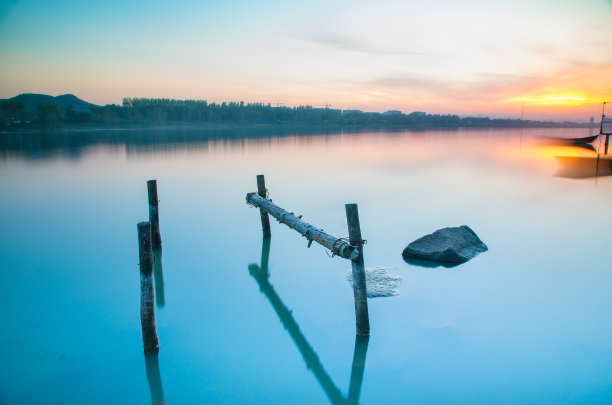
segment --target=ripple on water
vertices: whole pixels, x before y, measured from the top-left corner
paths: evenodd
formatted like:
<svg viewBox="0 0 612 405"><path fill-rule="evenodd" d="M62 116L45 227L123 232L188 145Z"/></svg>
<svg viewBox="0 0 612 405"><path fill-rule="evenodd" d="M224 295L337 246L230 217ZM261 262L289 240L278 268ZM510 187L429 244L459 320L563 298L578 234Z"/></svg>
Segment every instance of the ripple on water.
<svg viewBox="0 0 612 405"><path fill-rule="evenodd" d="M398 295L398 287L404 277L397 275L388 272L388 270L392 270L394 269L381 266L377 266L373 267L365 267L366 279L367 298L388 297ZM347 279L350 285L353 286L353 278L352 271L349 271L347 275Z"/></svg>

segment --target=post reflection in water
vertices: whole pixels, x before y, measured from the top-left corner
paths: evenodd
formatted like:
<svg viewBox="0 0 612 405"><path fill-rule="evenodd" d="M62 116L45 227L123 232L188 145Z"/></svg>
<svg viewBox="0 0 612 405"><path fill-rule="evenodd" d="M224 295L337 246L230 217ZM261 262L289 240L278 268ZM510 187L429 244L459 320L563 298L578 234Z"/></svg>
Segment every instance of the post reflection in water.
<svg viewBox="0 0 612 405"><path fill-rule="evenodd" d="M365 363L369 340L369 336L362 336L356 335L351 374L348 397L348 403L353 404L357 404L359 399L362 385L365 367Z"/></svg>
<svg viewBox="0 0 612 405"><path fill-rule="evenodd" d="M150 391L152 402L153 405L160 405L165 404L158 358L158 353L145 353L145 360L146 374Z"/></svg>
<svg viewBox="0 0 612 405"><path fill-rule="evenodd" d="M268 261L270 249L270 238L264 238L262 244L261 267L254 263L248 266L249 273L257 282L261 291L267 298L299 350L307 367L314 375L332 404L358 404L364 373L369 337L356 336L348 398L344 398L342 394L324 368L318 356L301 331L291 312L282 301L269 281Z"/></svg>
<svg viewBox="0 0 612 405"><path fill-rule="evenodd" d="M157 249L153 249L154 260L153 267L154 282L156 302L157 307L161 308L165 306L164 283L163 277L162 258L162 248Z"/></svg>
<svg viewBox="0 0 612 405"><path fill-rule="evenodd" d="M146 374L153 405L160 405L165 404L162 383L158 357L158 352L154 353L145 353L145 362ZM153 265L153 273L155 294L156 304L158 308L164 307L165 303L164 288L162 261L162 248L157 249L153 249L154 262Z"/></svg>

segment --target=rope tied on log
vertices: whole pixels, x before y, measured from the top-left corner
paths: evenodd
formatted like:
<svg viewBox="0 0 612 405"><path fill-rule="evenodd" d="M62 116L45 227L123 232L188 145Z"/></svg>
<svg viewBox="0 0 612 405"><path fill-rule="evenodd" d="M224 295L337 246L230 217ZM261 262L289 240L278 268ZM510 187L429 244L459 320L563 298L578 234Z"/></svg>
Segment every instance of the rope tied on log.
<svg viewBox="0 0 612 405"><path fill-rule="evenodd" d="M333 242L331 251L332 253L330 257L332 258L335 256L335 252L337 248L336 245L339 241L340 243L344 242L346 243L348 242L344 239L346 238L340 238Z"/></svg>
<svg viewBox="0 0 612 405"><path fill-rule="evenodd" d="M367 240L363 239L357 239L353 241L354 246L355 244L363 246L363 245L367 244ZM349 240L348 236L347 238L342 238L348 241Z"/></svg>

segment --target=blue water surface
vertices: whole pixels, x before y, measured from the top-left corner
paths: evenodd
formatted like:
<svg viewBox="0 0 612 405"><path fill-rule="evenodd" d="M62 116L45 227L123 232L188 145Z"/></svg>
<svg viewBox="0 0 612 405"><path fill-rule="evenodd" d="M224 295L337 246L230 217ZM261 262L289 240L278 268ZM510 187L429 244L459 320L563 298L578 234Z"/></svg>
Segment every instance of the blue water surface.
<svg viewBox="0 0 612 405"><path fill-rule="evenodd" d="M573 178L559 175L556 155L596 157L596 150L534 142L536 135L585 136L589 130L491 130L365 131L164 129L136 131L55 132L35 134L0 134L0 359L0 404L136 404L159 403L315 404L334 403L393 404L612 403L612 274L610 267L612 176ZM348 236L344 203L358 203L367 266L383 266L402 278L396 296L368 300L372 333L368 341L356 339L353 292L346 278L351 263L328 253L274 220L270 245L263 245L259 212L245 203L245 193L256 190L255 175L264 173L272 201L336 237ZM137 223L148 219L146 180L158 180L163 248L158 264L156 320L160 343L159 356L144 358L141 340ZM400 253L408 243L441 227L469 225L490 249L457 268L422 268L404 262Z"/></svg>

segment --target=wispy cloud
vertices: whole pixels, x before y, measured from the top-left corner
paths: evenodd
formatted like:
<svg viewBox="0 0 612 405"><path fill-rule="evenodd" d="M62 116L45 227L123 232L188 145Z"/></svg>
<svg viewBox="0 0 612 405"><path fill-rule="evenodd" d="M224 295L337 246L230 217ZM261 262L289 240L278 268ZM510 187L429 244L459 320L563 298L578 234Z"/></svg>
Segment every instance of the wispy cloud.
<svg viewBox="0 0 612 405"><path fill-rule="evenodd" d="M392 49L382 46L368 44L362 40L351 36L328 33L311 36L307 36L302 39L337 50L343 51L356 52L378 55L401 56L431 56L430 54L414 51L409 51Z"/></svg>
<svg viewBox="0 0 612 405"><path fill-rule="evenodd" d="M375 86L390 87L396 89L425 91L434 93L441 96L448 96L455 97L461 95L465 96L468 94L472 97L490 97L509 88L514 88L519 85L534 82L535 78L527 76L489 72L482 72L472 75L471 77L458 80L450 77L431 77L401 74L384 76L371 80L370 85Z"/></svg>

